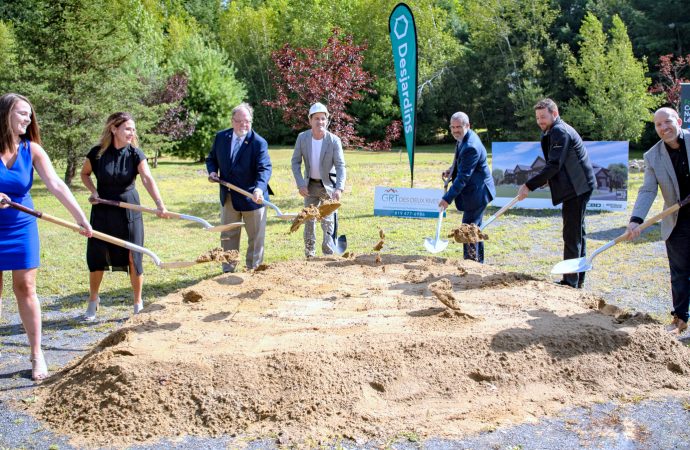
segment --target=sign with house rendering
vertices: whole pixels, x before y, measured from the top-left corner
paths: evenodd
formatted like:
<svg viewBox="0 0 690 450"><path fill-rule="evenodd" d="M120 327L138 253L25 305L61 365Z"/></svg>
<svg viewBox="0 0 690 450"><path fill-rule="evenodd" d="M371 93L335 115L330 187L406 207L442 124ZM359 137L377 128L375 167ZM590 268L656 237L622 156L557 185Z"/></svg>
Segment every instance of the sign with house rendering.
<svg viewBox="0 0 690 450"><path fill-rule="evenodd" d="M627 166L629 146L628 141L589 141L585 143L593 167L597 185L587 206L588 210L625 210L627 205L628 165ZM519 186L543 168L545 162L539 142L492 142L492 173L496 187L497 197L492 203L493 206L503 206L516 196ZM551 200L549 188L546 186L531 193L528 198L518 203L516 207L535 209L550 208L560 208L560 206L554 207Z"/></svg>

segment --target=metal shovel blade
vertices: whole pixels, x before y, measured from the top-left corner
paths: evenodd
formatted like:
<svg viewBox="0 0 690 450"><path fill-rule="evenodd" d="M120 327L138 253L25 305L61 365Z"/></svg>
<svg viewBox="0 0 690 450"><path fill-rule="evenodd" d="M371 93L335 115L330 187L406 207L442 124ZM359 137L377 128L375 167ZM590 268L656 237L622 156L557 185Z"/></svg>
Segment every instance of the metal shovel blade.
<svg viewBox="0 0 690 450"><path fill-rule="evenodd" d="M577 258L565 260L558 263L552 268L551 273L554 274L565 274L585 272L591 270L593 267L591 259L586 257L580 257L582 258Z"/></svg>
<svg viewBox="0 0 690 450"><path fill-rule="evenodd" d="M442 209L439 213L437 224L435 237L434 239L427 237L424 241L424 245L426 250L431 253L437 253L443 251L448 245L448 241L440 239L440 233L443 216L444 211Z"/></svg>
<svg viewBox="0 0 690 450"><path fill-rule="evenodd" d="M427 237L424 241L425 248L428 252L433 253L438 253L444 250L448 245L448 241L444 240L434 239Z"/></svg>

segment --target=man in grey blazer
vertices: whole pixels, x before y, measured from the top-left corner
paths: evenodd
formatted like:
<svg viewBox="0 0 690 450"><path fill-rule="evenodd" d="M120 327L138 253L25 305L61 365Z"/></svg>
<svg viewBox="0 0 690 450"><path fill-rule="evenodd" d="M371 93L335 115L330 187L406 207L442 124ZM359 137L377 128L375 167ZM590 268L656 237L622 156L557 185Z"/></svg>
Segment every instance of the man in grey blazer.
<svg viewBox="0 0 690 450"><path fill-rule="evenodd" d="M329 114L326 106L320 103L316 103L311 106L308 116L311 129L300 133L297 138L291 162L293 174L299 193L304 198L304 206L319 205L323 199L330 199L340 201L344 188L346 176L346 170L341 139L327 130ZM323 254L332 254L335 243L332 236L334 229L334 213L322 219L321 226L323 232L322 249ZM305 222L304 229L305 257L310 258L315 256L316 239L315 230L315 220ZM300 171L304 162L304 174Z"/></svg>
<svg viewBox="0 0 690 450"><path fill-rule="evenodd" d="M690 159L690 131L681 129L682 120L674 109L664 107L656 111L654 117L655 129L661 140L643 155L646 166L643 183L639 190L628 227L628 239L637 238L640 234L639 226L649 211L660 187L664 202L664 210L690 195L690 173L688 160ZM666 241L666 246L670 269L673 306L672 321L669 331L680 336L688 327L688 312L690 300L690 207L684 207L662 220L661 229L662 238Z"/></svg>

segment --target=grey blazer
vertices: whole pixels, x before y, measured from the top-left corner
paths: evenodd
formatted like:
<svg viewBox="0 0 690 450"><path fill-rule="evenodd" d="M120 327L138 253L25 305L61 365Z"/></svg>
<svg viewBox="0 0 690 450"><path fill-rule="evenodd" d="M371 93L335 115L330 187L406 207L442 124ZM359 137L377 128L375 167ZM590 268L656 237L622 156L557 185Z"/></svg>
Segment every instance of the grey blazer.
<svg viewBox="0 0 690 450"><path fill-rule="evenodd" d="M321 150L319 170L323 184L329 195L332 195L333 191L337 189L344 190L346 175L346 169L342 144L340 138L330 132L326 132L323 142ZM307 186L308 184L310 169L310 155L312 147L312 131L308 130L299 134L296 141L291 163L293 175L298 188ZM330 176L331 173L335 173L335 183ZM303 161L304 163L304 173L300 169Z"/></svg>
<svg viewBox="0 0 690 450"><path fill-rule="evenodd" d="M646 166L643 183L639 190L637 199L633 209L632 215L644 219L649 211L657 195L660 186L664 202L664 210L681 201L678 181L670 157L664 144L661 140L643 155ZM671 234L677 222L678 211L662 219L661 228L662 239L666 240ZM681 130L685 144L685 149L690 160L690 130Z"/></svg>

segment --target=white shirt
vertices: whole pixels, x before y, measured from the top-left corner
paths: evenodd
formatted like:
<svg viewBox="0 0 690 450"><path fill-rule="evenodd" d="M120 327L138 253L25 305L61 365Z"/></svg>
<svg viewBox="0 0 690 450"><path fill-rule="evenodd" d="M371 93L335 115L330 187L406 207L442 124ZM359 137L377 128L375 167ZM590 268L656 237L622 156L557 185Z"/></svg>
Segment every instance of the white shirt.
<svg viewBox="0 0 690 450"><path fill-rule="evenodd" d="M310 164L310 170L309 177L315 179L321 179L320 166L320 159L322 146L323 142L323 138L319 140L312 138L311 142L312 142L311 152L309 160Z"/></svg>

